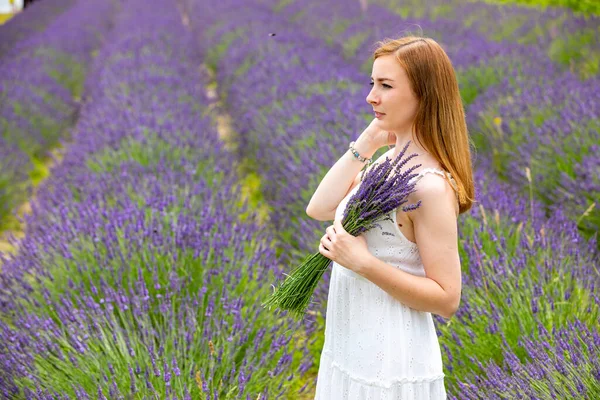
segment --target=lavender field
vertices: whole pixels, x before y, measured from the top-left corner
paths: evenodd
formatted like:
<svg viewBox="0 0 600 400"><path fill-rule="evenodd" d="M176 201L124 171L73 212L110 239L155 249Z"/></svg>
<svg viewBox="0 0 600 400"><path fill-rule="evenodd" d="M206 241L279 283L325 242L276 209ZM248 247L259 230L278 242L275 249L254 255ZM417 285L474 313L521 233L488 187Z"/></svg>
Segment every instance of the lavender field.
<svg viewBox="0 0 600 400"><path fill-rule="evenodd" d="M463 291L458 311L450 320L433 315L444 362L445 383L449 399L600 399L600 96L600 19L557 8L542 10L458 0L445 1L235 0L167 0L145 1L46 0L0 27L12 39L0 49L0 226L16 250L0 252L0 399L313 399L324 331L330 271L318 285L310 310L302 321L260 305L291 269L309 253L314 253L328 223L308 218L305 209L321 178L374 117L366 101L375 41L412 32L440 42L456 69L474 151L476 204L458 219ZM65 155L38 185L35 167L59 146ZM30 199L32 212L17 223L16 208ZM22 241L9 233L22 225Z"/></svg>

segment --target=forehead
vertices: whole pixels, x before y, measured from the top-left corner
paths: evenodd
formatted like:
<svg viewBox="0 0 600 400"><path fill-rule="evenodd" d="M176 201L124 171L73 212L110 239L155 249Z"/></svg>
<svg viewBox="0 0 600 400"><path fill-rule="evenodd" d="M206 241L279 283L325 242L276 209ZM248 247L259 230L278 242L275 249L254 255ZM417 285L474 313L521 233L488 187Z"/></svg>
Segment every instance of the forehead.
<svg viewBox="0 0 600 400"><path fill-rule="evenodd" d="M381 56L374 60L372 71L372 76L376 79L380 77L384 77L394 79L400 79L405 75L404 70L393 54L389 54L387 55Z"/></svg>

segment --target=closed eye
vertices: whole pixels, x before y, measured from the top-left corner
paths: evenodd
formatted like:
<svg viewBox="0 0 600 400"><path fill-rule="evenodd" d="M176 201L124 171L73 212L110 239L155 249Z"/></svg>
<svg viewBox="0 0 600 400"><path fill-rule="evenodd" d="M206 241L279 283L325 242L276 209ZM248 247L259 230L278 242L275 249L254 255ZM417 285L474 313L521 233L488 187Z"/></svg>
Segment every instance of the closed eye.
<svg viewBox="0 0 600 400"><path fill-rule="evenodd" d="M392 88L392 87L386 84L382 84L383 87L388 88ZM370 82L370 85L373 86L374 84L374 82Z"/></svg>

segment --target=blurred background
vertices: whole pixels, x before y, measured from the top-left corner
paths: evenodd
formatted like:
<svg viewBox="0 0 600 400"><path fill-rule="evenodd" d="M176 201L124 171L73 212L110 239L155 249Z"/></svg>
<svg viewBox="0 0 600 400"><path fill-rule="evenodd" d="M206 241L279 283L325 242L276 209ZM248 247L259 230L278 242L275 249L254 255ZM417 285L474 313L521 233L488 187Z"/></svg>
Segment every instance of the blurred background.
<svg viewBox="0 0 600 400"><path fill-rule="evenodd" d="M323 176L374 117L366 99L375 41L412 33L434 38L446 50L456 71L473 148L477 203L458 219L463 291L460 309L449 321L434 314L450 399L600 399L600 255L598 237L600 225L600 4L597 0L497 1L437 0L223 0L216 2L205 0L60 0L0 1L0 364L0 399L99 398L313 399L323 338L330 271L319 284L307 316L302 320L259 306L278 282L309 253L315 253L326 224L305 216L306 205Z"/></svg>

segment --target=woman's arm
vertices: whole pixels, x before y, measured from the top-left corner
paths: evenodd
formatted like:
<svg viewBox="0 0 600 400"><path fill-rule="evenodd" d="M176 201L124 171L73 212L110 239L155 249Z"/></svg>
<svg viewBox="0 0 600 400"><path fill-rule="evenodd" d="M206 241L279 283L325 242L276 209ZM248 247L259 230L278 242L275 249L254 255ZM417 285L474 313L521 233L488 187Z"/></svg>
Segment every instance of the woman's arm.
<svg viewBox="0 0 600 400"><path fill-rule="evenodd" d="M315 192L310 200L306 210L307 215L317 220L324 221L333 220L335 216L335 210L341 201L360 181L360 172L365 164L356 159L349 148L327 173L320 183ZM376 151L367 143L357 141L354 146L360 155L366 158L371 158Z"/></svg>
<svg viewBox="0 0 600 400"><path fill-rule="evenodd" d="M323 178L309 202L306 211L307 215L317 220L324 221L333 220L335 216L335 210L341 201L360 181L360 177L359 173L366 164L356 159L349 149L344 154L332 167ZM378 120L374 119L365 130L364 130L356 141L354 147L362 157L371 158L376 151L387 144L391 144L395 143L395 134L381 130L378 126Z"/></svg>

